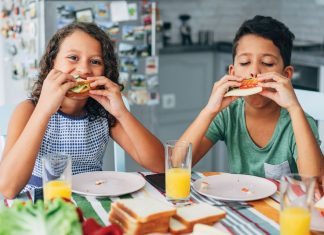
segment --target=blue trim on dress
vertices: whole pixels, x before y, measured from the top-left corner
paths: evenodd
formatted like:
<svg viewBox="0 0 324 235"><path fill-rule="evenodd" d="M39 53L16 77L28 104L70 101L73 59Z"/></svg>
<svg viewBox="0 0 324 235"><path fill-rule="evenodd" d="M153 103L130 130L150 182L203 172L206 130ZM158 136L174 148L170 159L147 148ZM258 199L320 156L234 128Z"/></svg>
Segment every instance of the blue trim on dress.
<svg viewBox="0 0 324 235"><path fill-rule="evenodd" d="M87 118L88 116L88 114L87 113L83 115L79 116L75 116L71 115L65 113L60 110L57 111L57 112L64 117L69 118L67 119L78 120L82 120Z"/></svg>

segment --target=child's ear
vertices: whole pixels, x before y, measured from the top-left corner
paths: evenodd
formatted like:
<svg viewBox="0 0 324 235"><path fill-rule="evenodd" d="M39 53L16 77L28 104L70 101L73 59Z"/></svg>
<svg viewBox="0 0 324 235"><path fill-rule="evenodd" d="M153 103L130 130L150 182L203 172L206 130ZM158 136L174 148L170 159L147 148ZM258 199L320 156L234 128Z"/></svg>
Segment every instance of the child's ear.
<svg viewBox="0 0 324 235"><path fill-rule="evenodd" d="M234 75L235 74L234 65L232 64L230 64L228 68L228 74L230 75Z"/></svg>
<svg viewBox="0 0 324 235"><path fill-rule="evenodd" d="M293 66L287 66L286 68L285 66L284 73L285 77L290 78L288 79L292 79L293 74L294 70Z"/></svg>

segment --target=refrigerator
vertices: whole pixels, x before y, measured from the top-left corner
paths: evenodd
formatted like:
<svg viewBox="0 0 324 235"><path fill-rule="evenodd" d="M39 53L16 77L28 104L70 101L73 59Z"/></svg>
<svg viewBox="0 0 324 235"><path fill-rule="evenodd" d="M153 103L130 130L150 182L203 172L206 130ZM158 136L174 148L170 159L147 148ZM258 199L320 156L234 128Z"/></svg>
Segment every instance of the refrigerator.
<svg viewBox="0 0 324 235"><path fill-rule="evenodd" d="M156 106L160 104L158 72L159 68L159 59L156 53L157 49L157 40L161 23L156 10L156 3L152 1L86 1L80 0L76 1L36 0L3 0L0 4L2 11L0 24L2 35L0 41L0 52L4 53L0 66L0 74L6 79L0 79L0 104L17 103L25 99L30 91L37 76L39 60L44 51L46 45L54 33L60 28L74 21L94 22L102 28L112 38L119 61L120 81L124 86L123 94L127 97L130 104L130 110L154 135L157 131L157 123ZM104 170L113 170L113 152L112 142L107 148L104 165ZM129 171L143 170L132 159L127 158L125 168Z"/></svg>

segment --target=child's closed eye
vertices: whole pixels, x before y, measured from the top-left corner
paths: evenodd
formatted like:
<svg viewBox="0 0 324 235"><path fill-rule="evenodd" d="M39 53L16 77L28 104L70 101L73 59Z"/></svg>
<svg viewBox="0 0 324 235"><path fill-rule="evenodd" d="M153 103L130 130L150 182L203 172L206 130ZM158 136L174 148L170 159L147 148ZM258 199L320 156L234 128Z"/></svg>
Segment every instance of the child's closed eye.
<svg viewBox="0 0 324 235"><path fill-rule="evenodd" d="M274 65L274 63L270 63L262 62L262 64L268 67L273 67Z"/></svg>
<svg viewBox="0 0 324 235"><path fill-rule="evenodd" d="M241 66L245 66L251 63L249 62L241 62L239 63Z"/></svg>

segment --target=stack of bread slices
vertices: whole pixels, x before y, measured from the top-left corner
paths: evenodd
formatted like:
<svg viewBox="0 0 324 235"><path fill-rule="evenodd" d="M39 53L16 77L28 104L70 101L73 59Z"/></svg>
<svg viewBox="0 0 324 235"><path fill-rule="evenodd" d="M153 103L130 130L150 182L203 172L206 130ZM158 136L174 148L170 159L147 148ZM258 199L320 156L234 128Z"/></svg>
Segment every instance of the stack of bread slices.
<svg viewBox="0 0 324 235"><path fill-rule="evenodd" d="M151 233L164 233L168 232L169 226L169 222L171 217L176 214L176 209L174 206L164 203L152 198L135 198L131 199L120 199L113 203L112 202L111 209L109 215L109 219L111 223L115 223L122 227L124 234L129 235L139 235Z"/></svg>
<svg viewBox="0 0 324 235"><path fill-rule="evenodd" d="M122 227L125 235L135 235L155 233L164 233L169 232L172 234L184 234L192 232L195 224L201 224L212 225L220 219L225 217L226 213L223 211L213 206L204 203L194 204L182 207L175 208L174 206L149 197L141 197L143 198L124 199L120 199L112 203L109 215L109 221Z"/></svg>

